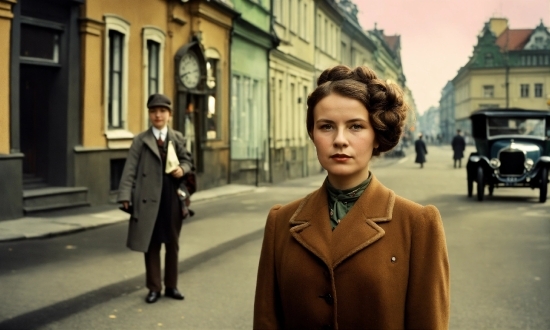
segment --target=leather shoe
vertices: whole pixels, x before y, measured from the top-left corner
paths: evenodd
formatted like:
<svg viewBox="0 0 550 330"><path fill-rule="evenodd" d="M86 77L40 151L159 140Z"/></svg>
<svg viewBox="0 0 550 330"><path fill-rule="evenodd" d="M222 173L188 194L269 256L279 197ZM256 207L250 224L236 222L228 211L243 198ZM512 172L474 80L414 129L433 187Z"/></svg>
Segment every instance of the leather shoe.
<svg viewBox="0 0 550 330"><path fill-rule="evenodd" d="M179 292L177 288L166 288L165 291L165 296L173 298L173 299L182 300L184 299L184 296Z"/></svg>
<svg viewBox="0 0 550 330"><path fill-rule="evenodd" d="M146 297L145 300L147 303L154 303L160 298L161 294L160 292L150 291Z"/></svg>

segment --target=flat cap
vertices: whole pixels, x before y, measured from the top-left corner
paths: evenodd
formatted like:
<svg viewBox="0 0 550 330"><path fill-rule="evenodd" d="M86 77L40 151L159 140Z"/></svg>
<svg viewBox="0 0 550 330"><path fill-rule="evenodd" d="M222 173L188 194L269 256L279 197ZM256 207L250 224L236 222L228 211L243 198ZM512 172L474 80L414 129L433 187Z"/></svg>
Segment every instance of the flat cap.
<svg viewBox="0 0 550 330"><path fill-rule="evenodd" d="M156 93L158 94L153 94L149 96L147 103L147 108L161 107L168 108L172 112L171 101L168 97L163 94Z"/></svg>

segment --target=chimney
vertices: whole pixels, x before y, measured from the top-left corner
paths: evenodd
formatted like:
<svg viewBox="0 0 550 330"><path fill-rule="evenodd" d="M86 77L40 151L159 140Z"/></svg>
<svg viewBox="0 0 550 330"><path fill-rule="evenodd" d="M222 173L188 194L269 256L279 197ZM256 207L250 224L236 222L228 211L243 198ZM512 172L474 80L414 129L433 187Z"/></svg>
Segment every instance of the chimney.
<svg viewBox="0 0 550 330"><path fill-rule="evenodd" d="M508 22L507 18L491 18L489 24L490 22L490 28L497 38L508 28Z"/></svg>

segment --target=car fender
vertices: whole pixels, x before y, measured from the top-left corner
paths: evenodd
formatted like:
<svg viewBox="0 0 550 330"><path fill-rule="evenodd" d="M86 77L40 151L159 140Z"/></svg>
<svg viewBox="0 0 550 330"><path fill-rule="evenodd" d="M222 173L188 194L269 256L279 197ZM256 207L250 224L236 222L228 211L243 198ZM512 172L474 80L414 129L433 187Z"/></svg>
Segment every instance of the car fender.
<svg viewBox="0 0 550 330"><path fill-rule="evenodd" d="M471 153L468 159L467 168L467 172L469 180L471 177L472 179L476 177L477 169L478 167L482 167L486 173L493 172L493 170L490 165L490 162L488 158L477 153Z"/></svg>

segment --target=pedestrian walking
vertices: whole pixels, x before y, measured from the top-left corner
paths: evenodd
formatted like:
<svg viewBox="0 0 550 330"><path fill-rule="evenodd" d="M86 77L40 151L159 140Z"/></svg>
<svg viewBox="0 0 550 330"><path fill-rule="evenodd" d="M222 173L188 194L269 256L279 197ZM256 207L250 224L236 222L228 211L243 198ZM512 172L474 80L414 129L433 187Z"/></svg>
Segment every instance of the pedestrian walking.
<svg viewBox="0 0 550 330"><path fill-rule="evenodd" d="M345 66L337 66L323 72L318 79L316 88L307 99L306 129L316 148L318 160L328 173L322 186L305 197L284 206L276 205L270 211L266 223L258 270L254 308L254 329L310 329L315 328L350 329L447 329L449 320L449 267L445 236L439 212L434 206L422 206L399 196L383 185L369 169L370 159L395 147L403 130L408 109L403 100L403 93L397 85L377 78L373 70L363 66L352 69Z"/></svg>
<svg viewBox="0 0 550 330"><path fill-rule="evenodd" d="M426 161L426 157L425 157L428 153L426 145L424 141L422 140L423 136L422 134L419 134L418 138L415 142L415 148L416 156L415 163L419 163L420 164L420 168L423 168L423 163L427 162Z"/></svg>
<svg viewBox="0 0 550 330"><path fill-rule="evenodd" d="M171 100L166 96L161 94L154 94L149 97L147 105L152 126L134 138L127 157L120 183L118 200L131 215L126 246L133 250L145 253L146 283L149 292L145 299L147 303L154 303L160 298L162 289L161 276L161 262L160 255L161 245L165 244L165 272L164 276L165 296L180 300L185 298L177 289L179 237L183 219L186 215L185 184L182 180L183 176L194 170L191 154L186 150L183 134L168 127L172 114ZM166 174L167 163L171 161L171 150L175 151L176 160L175 169Z"/></svg>
<svg viewBox="0 0 550 330"><path fill-rule="evenodd" d="M453 152L454 168L456 168L458 162L458 167L461 168L461 160L464 156L464 152L466 144L465 139L462 137L460 128L459 130L458 128L457 133L454 137L453 137L451 145L452 145Z"/></svg>

